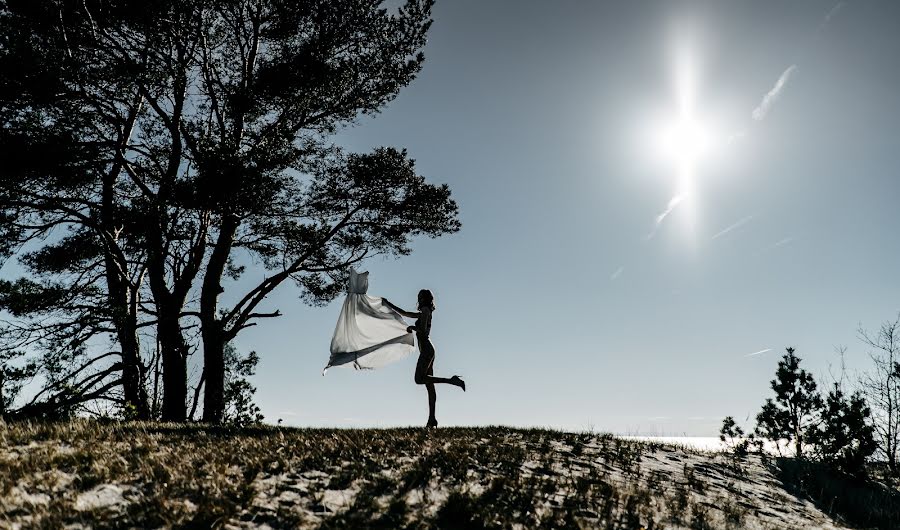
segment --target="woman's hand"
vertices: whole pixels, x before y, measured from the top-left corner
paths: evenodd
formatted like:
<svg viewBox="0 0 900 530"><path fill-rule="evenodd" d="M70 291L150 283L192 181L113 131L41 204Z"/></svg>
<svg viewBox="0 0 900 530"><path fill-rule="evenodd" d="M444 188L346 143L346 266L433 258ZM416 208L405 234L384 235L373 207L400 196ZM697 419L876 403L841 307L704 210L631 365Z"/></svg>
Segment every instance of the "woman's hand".
<svg viewBox="0 0 900 530"><path fill-rule="evenodd" d="M415 326L408 326L407 329L407 333L413 333L415 330L416 329Z"/></svg>

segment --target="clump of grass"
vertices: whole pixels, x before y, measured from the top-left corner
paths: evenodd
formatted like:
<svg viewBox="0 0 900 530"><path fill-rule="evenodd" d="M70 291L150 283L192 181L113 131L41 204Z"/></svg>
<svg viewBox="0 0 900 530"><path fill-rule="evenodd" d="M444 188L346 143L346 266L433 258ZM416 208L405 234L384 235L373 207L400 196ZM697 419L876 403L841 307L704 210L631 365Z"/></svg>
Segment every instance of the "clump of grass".
<svg viewBox="0 0 900 530"><path fill-rule="evenodd" d="M451 492L443 506L439 510L434 522L438 528L453 528L479 530L488 528L483 506L479 499L461 491L456 490Z"/></svg>
<svg viewBox="0 0 900 530"><path fill-rule="evenodd" d="M737 528L741 528L745 520L747 513L747 509L742 506L731 497L722 497L716 503L723 512L725 521L730 527Z"/></svg>
<svg viewBox="0 0 900 530"><path fill-rule="evenodd" d="M692 511L691 528L695 530L712 530L713 527L710 520L709 509L702 504L697 503L692 505Z"/></svg>
<svg viewBox="0 0 900 530"><path fill-rule="evenodd" d="M685 521L690 503L691 497L686 485L677 481L672 497L668 499L667 506L669 513L669 518L672 522L681 523Z"/></svg>
<svg viewBox="0 0 900 530"><path fill-rule="evenodd" d="M685 463L683 470L684 476L688 486L698 493L703 493L705 490L704 482L696 475L695 467Z"/></svg>

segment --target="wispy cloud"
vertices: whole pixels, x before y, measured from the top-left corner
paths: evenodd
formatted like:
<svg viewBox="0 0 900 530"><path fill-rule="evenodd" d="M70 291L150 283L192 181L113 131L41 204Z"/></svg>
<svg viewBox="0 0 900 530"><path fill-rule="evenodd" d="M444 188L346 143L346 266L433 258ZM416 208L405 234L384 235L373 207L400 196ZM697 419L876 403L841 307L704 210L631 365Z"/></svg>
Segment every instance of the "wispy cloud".
<svg viewBox="0 0 900 530"><path fill-rule="evenodd" d="M617 280L621 275L624 271L624 267L620 267L610 276L610 280L613 281Z"/></svg>
<svg viewBox="0 0 900 530"><path fill-rule="evenodd" d="M787 237L773 244L772 248L777 248L791 243L795 239L792 237Z"/></svg>
<svg viewBox="0 0 900 530"><path fill-rule="evenodd" d="M780 240L766 246L760 249L756 254L758 255L766 253L771 252L781 247L786 246L792 243L795 239L792 237L785 237Z"/></svg>
<svg viewBox="0 0 900 530"><path fill-rule="evenodd" d="M833 17L842 9L848 4L844 1L840 1L832 7L825 16L822 25L823 27L830 22Z"/></svg>
<svg viewBox="0 0 900 530"><path fill-rule="evenodd" d="M763 98L760 104L752 111L752 117L755 121L759 121L763 120L773 104L776 102L791 76L798 66L792 64L783 72L776 82L774 86Z"/></svg>
<svg viewBox="0 0 900 530"><path fill-rule="evenodd" d="M773 250L790 244L794 241L794 237L786 237L764 248L761 252L768 252Z"/></svg>
<svg viewBox="0 0 900 530"><path fill-rule="evenodd" d="M744 357L750 357L759 355L768 352L772 350L771 348L767 348L759 351L744 355Z"/></svg>
<svg viewBox="0 0 900 530"><path fill-rule="evenodd" d="M713 235L711 239L714 240L725 235L734 230L748 223L753 219L753 215L751 215L744 218L725 228L714 235Z"/></svg>
<svg viewBox="0 0 900 530"><path fill-rule="evenodd" d="M672 197L668 203L666 209L657 215L653 229L646 237L648 240L653 238L663 222L674 210L679 204L685 200L686 194L682 193Z"/></svg>

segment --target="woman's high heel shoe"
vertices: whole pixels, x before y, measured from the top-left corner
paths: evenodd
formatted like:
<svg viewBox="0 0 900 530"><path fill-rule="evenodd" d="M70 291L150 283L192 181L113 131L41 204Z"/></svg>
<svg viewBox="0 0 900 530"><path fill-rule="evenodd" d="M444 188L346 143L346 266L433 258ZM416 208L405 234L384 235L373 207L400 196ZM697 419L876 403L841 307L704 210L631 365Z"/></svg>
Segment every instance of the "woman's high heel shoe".
<svg viewBox="0 0 900 530"><path fill-rule="evenodd" d="M459 376L455 375L454 376L450 378L451 382L462 389L464 391L466 390L466 386L465 381L460 378Z"/></svg>
<svg viewBox="0 0 900 530"><path fill-rule="evenodd" d="M426 425L426 428L436 428L438 425L436 419L429 419Z"/></svg>

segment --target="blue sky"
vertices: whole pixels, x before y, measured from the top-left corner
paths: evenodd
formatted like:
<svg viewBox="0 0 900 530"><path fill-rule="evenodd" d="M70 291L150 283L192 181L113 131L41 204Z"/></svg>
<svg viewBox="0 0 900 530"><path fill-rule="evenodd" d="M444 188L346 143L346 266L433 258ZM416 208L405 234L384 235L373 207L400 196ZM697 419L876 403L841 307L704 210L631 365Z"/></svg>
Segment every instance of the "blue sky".
<svg viewBox="0 0 900 530"><path fill-rule="evenodd" d="M438 417L442 425L485 424L537 425L627 433L713 435L726 414L742 419L759 411L783 347L794 345L807 368L823 378L839 369L835 346L846 345L849 369L865 367L866 351L856 338L858 324L873 327L900 311L900 247L896 244L900 193L900 90L900 8L888 1L692 2L545 2L456 0L437 2L423 73L380 115L341 132L336 141L350 149L366 150L378 145L405 146L429 180L449 183L461 208L462 232L446 238L417 240L409 258L369 261L370 292L411 308L418 288L432 288L438 304L433 327L437 375L461 374L470 388L465 394L452 387L438 389ZM341 300L325 308L305 308L287 286L269 301L286 315L241 334L239 346L259 351L258 400L268 420L298 425L421 425L427 417L425 389L412 384L414 357L372 373L336 369L321 377ZM677 159L661 155L658 138L678 113L681 74L689 76L693 119L708 141L703 155L692 159L691 193L654 227L682 186Z"/></svg>
<svg viewBox="0 0 900 530"><path fill-rule="evenodd" d="M412 310L418 289L431 288L438 302L431 336L437 348L436 374L464 376L469 391L438 386L437 416L442 425L502 424L664 435L715 435L725 415L752 419L767 395L779 356L786 346L795 346L805 366L826 383L841 370L835 347L846 346L849 372L867 367L867 352L856 336L857 327L874 328L900 311L900 247L897 243L900 208L900 4L889 0L685 1L598 2L517 0L438 0L422 73L380 114L341 131L334 140L350 150L365 151L381 145L405 147L429 181L449 184L460 207L461 232L444 238L415 240L411 257L369 260L370 293ZM323 308L305 307L291 284L273 292L262 311L279 309L284 315L243 331L236 341L240 351L258 351L257 400L268 421L303 426L377 426L424 425L428 413L425 389L412 383L416 356L371 373L336 368L321 376L342 298ZM266 272L250 266L242 283L253 286ZM224 304L241 291L225 287Z"/></svg>
<svg viewBox="0 0 900 530"><path fill-rule="evenodd" d="M464 376L469 391L438 386L437 416L442 425L531 425L637 434L715 435L725 414L741 420L759 411L783 348L794 345L804 364L825 382L840 370L837 346L846 346L850 371L867 366L867 351L855 336L859 324L871 329L900 312L900 245L896 244L900 215L900 4L889 0L693 1L625 2L438 0L422 73L380 114L341 131L334 141L350 150L366 151L382 144L406 148L429 181L449 184L460 207L461 232L444 238L415 240L411 257L369 260L370 292L411 310L419 288L429 288L437 295L432 337L437 349L436 374ZM303 426L378 426L423 425L428 415L425 388L413 384L414 356L373 373L336 368L321 376L342 298L323 308L305 307L292 284L273 292L262 311L279 309L283 315L240 333L238 349L258 351L257 400L268 421ZM250 267L242 283L255 284L266 272ZM226 288L223 304L240 291Z"/></svg>

